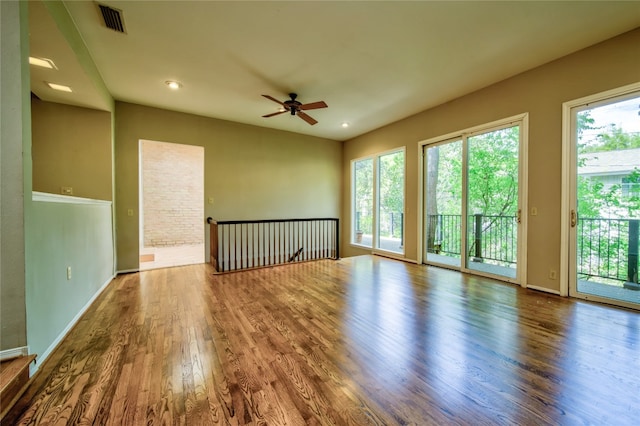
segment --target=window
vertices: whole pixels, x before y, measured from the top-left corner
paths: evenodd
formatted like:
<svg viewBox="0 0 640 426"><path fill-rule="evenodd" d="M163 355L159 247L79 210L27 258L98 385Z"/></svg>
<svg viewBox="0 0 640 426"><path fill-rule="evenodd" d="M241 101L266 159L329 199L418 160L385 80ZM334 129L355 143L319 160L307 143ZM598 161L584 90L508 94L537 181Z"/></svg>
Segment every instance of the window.
<svg viewBox="0 0 640 426"><path fill-rule="evenodd" d="M378 154L372 157L352 161L352 226L351 243L358 245L400 254L404 253L403 243L404 239L404 195L405 153L403 149Z"/></svg>
<svg viewBox="0 0 640 426"><path fill-rule="evenodd" d="M627 176L622 178L621 188L623 197L627 197L630 202L633 197L640 197L640 171L638 171L638 168L635 168L634 172Z"/></svg>

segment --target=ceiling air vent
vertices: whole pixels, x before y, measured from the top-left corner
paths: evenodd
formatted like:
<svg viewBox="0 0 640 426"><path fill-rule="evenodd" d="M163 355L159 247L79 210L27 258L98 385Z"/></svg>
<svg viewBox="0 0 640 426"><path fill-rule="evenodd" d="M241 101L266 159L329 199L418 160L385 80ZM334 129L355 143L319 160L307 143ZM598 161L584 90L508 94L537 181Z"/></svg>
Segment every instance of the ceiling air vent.
<svg viewBox="0 0 640 426"><path fill-rule="evenodd" d="M123 19L122 15L122 11L102 4L98 4L101 13L106 27L115 31L122 33L126 33Z"/></svg>

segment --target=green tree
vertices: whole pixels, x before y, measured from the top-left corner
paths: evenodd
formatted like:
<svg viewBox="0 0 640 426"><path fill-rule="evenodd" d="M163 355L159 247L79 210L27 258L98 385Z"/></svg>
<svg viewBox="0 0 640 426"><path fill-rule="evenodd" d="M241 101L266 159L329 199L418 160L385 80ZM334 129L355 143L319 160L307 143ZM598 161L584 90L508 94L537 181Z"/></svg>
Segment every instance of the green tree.
<svg viewBox="0 0 640 426"><path fill-rule="evenodd" d="M355 208L357 217L355 217L357 230L367 234L372 234L372 228L373 192L373 159L358 160L354 164Z"/></svg>
<svg viewBox="0 0 640 426"><path fill-rule="evenodd" d="M475 136L469 138L468 195L468 213L486 216L515 216L517 211L518 175L519 125L499 130Z"/></svg>
<svg viewBox="0 0 640 426"><path fill-rule="evenodd" d="M578 265L582 280L597 277L598 282L619 283L627 279L628 245L628 235L629 223L627 219L640 219L640 170L636 166L627 176L623 176L617 183L605 183L604 177L577 175L578 223ZM640 134L627 132L614 124L603 126L595 126L588 110L577 114L577 134L578 168L584 167L589 162L597 162L598 153L620 151L620 157L632 155L624 150L640 148ZM596 136L589 138L587 130L600 130Z"/></svg>
<svg viewBox="0 0 640 426"><path fill-rule="evenodd" d="M380 223L381 235L396 237L401 237L402 223L402 214L404 210L404 151L393 152L379 157L379 178L380 216L378 219ZM390 234L393 229L393 235Z"/></svg>
<svg viewBox="0 0 640 426"><path fill-rule="evenodd" d="M640 148L640 134L627 132L614 124L610 124L607 131L602 133L598 134L595 140L588 144L578 145L580 146L579 153L585 153L603 152L610 151ZM582 132L579 128L579 134ZM578 123L580 126L580 121Z"/></svg>

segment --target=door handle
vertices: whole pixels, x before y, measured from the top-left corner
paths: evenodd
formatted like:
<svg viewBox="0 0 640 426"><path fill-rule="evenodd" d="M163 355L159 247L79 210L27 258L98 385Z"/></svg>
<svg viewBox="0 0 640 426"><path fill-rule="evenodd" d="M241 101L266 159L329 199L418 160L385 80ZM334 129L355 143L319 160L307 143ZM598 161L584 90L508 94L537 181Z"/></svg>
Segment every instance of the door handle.
<svg viewBox="0 0 640 426"><path fill-rule="evenodd" d="M519 223L520 225L522 218L522 210L520 209L518 209L517 214L517 223Z"/></svg>
<svg viewBox="0 0 640 426"><path fill-rule="evenodd" d="M577 214L575 210L571 210L571 217L570 221L571 225L572 228L576 226L577 224Z"/></svg>

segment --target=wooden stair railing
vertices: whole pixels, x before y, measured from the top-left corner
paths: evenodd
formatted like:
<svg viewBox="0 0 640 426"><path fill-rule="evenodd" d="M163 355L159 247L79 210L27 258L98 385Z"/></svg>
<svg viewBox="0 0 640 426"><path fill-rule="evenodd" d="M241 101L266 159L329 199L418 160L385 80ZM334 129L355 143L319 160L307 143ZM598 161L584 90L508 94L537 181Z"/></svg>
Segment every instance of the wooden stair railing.
<svg viewBox="0 0 640 426"><path fill-rule="evenodd" d="M29 366L35 359L37 355L26 355L15 358L5 360L0 363L0 421L24 392L28 386L30 377L29 372Z"/></svg>

